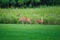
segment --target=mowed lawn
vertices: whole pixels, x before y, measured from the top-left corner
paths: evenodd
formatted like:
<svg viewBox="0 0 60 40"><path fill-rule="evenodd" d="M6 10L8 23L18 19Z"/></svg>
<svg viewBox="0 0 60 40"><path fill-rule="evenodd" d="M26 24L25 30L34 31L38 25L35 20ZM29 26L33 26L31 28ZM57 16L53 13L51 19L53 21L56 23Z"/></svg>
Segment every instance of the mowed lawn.
<svg viewBox="0 0 60 40"><path fill-rule="evenodd" d="M60 25L43 25L35 24L29 25L31 24L24 24L26 25L22 24L0 24L0 40L60 40Z"/></svg>

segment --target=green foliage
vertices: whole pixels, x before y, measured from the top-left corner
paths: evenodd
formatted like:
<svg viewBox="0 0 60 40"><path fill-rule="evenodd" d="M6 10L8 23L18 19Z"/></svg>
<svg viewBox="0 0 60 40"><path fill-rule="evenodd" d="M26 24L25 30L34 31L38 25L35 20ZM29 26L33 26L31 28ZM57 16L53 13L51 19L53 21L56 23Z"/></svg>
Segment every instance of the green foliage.
<svg viewBox="0 0 60 40"><path fill-rule="evenodd" d="M23 4L25 1L26 0L18 0L18 4Z"/></svg>
<svg viewBox="0 0 60 40"><path fill-rule="evenodd" d="M36 17L38 19L42 18L40 17L43 16L44 20L44 24L59 24L60 26L60 6L51 6L45 7L47 6L43 7L43 6L39 8L32 8L20 9L21 8L17 9L19 8L14 9L8 8L10 9L0 9L0 23L22 23L18 21L18 18L21 17L16 15L20 14L22 16L26 17L26 16L31 19L32 24L36 23L34 21L34 17ZM37 16L34 16L35 15ZM25 23L25 22L24 21L24 23Z"/></svg>
<svg viewBox="0 0 60 40"><path fill-rule="evenodd" d="M48 6L48 5L60 5L60 0L0 0L0 6L2 6L3 5L3 8L5 6L7 7L7 5L6 4L8 4L9 6L14 6L14 7L17 6L17 7L29 7L29 5L32 5L33 8L34 6L47 5ZM16 5L14 6L14 5Z"/></svg>
<svg viewBox="0 0 60 40"><path fill-rule="evenodd" d="M40 0L31 0L31 2L40 2Z"/></svg>
<svg viewBox="0 0 60 40"><path fill-rule="evenodd" d="M9 0L0 0L0 3L6 4L4 3L9 3Z"/></svg>
<svg viewBox="0 0 60 40"><path fill-rule="evenodd" d="M40 2L40 0L35 0L35 2Z"/></svg>
<svg viewBox="0 0 60 40"><path fill-rule="evenodd" d="M14 5L15 3L16 5L16 1L14 0L10 0L10 4Z"/></svg>
<svg viewBox="0 0 60 40"><path fill-rule="evenodd" d="M29 8L32 8L32 4L31 5L30 3Z"/></svg>

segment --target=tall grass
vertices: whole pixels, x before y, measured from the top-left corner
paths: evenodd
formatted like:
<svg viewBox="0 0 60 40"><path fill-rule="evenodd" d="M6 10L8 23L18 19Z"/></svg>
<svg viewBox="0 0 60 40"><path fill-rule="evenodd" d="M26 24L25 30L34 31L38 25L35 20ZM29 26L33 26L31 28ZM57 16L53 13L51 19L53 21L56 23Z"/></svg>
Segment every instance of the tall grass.
<svg viewBox="0 0 60 40"><path fill-rule="evenodd" d="M48 25L51 21L53 22L54 20L54 24L56 21L56 24L59 22L60 25L60 6L47 6L49 7L45 7L33 8L29 8L23 9L25 8L9 8L5 9L7 8L3 8L1 9L0 7L0 23L3 17L3 20L6 20L4 19L5 17L14 21L16 21L17 24L18 22L18 18L20 17L16 15L20 14L20 16L22 16L26 17L26 16L30 18L32 20L33 20L35 16L33 15L36 15L36 18L40 19L41 15L42 17L43 15L45 24L47 21ZM51 24L53 24L52 22ZM48 24L48 22L49 22L49 23ZM59 20L59 21L58 21L58 20Z"/></svg>

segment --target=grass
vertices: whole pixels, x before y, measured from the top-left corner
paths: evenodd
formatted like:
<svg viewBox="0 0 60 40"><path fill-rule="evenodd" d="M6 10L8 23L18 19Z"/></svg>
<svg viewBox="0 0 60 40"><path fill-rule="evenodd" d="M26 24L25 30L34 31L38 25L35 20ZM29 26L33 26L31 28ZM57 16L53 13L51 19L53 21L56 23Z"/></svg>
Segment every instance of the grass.
<svg viewBox="0 0 60 40"><path fill-rule="evenodd" d="M44 25L34 24L32 25L28 24L22 25L24 24L0 24L0 40L60 40L60 25Z"/></svg>
<svg viewBox="0 0 60 40"><path fill-rule="evenodd" d="M45 25L35 24L29 25L31 24L0 24L0 40L60 40L60 25ZM1 21L2 17L4 21L6 18L8 22L8 19L15 19L13 21L10 21L13 22L15 20L19 20L18 19L18 16L16 15L21 14L21 16L27 17L26 16L32 19L34 19L34 15L38 15L35 17L40 18L42 15L44 18L45 19L50 20L50 19L54 21L55 20L57 20L60 24L60 6L50 6L46 7L34 8L28 8L24 9L18 8L10 8L6 9L5 7L5 9L3 8L1 9L0 7L0 23Z"/></svg>
<svg viewBox="0 0 60 40"><path fill-rule="evenodd" d="M31 18L35 17L34 16L35 13L37 16L37 18L40 18L42 15L44 18L50 18L52 13L53 17L57 17L60 16L60 6L48 6L50 7L46 7L34 8L28 8L24 9L18 8L13 9L15 8L10 9L12 8L5 9L1 9L0 7L0 18L1 16L12 17L17 18L18 17L17 14L21 14L21 16L25 16L23 17L27 16ZM47 17L47 16L48 16L49 17Z"/></svg>
<svg viewBox="0 0 60 40"><path fill-rule="evenodd" d="M48 7L40 7L40 8L26 8L25 10L24 8L3 8L2 9L0 8L0 22L2 22L2 20L3 20L5 21L8 20L8 21L11 20L15 22L17 22L17 20L18 20L19 16L16 15L20 14L22 16L26 17L26 16L29 17L30 19L33 20L35 16L36 16L37 19L40 19L41 15L43 18L51 22L52 19L52 23L54 21L56 24L60 24L60 21L59 20L60 20L60 6L48 6ZM1 20L1 19L3 19ZM8 22L8 23L10 23ZM14 20L15 20L15 21ZM53 24L53 23L52 24Z"/></svg>

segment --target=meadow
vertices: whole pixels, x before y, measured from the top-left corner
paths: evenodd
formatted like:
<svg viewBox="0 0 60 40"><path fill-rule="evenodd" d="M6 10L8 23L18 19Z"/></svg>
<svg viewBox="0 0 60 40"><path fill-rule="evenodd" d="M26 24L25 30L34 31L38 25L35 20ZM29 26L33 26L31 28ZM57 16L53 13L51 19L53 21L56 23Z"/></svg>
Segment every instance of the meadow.
<svg viewBox="0 0 60 40"><path fill-rule="evenodd" d="M30 18L33 23L34 17L36 17L38 19L42 18L41 17L41 15L44 19L44 24L60 24L60 6L46 6L48 7L44 6L39 6L41 7L33 8L0 8L0 23L6 23L4 24L8 23L19 23L18 20L19 17L21 16L28 17ZM18 16L19 14L20 16ZM9 22L9 21L10 21L11 22Z"/></svg>
<svg viewBox="0 0 60 40"><path fill-rule="evenodd" d="M20 24L0 24L0 40L60 40L60 25L45 25L33 24L34 25L27 24L29 25L25 24L26 25Z"/></svg>
<svg viewBox="0 0 60 40"><path fill-rule="evenodd" d="M60 6L46 6L48 7L44 6L39 6L41 7L33 8L0 8L0 40L60 40ZM29 17L33 23L34 21L34 17L37 17L35 18L40 19L42 15L43 19L44 17L44 24L20 24L20 22L18 22L18 18L21 17ZM44 25L45 24L47 25ZM53 25L50 25L51 24Z"/></svg>

